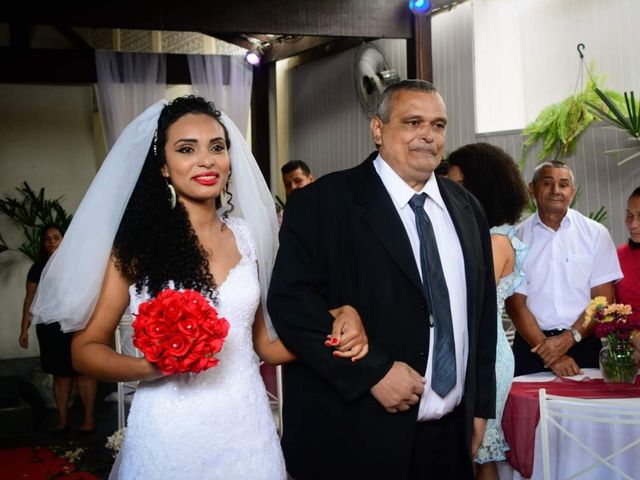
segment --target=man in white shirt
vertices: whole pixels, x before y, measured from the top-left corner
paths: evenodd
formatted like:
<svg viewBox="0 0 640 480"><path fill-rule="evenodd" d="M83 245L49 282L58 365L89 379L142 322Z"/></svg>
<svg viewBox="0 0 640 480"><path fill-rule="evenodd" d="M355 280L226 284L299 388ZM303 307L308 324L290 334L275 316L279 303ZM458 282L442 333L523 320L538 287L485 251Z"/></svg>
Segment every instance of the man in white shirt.
<svg viewBox="0 0 640 480"><path fill-rule="evenodd" d="M567 165L559 161L541 163L536 169L528 190L535 199L538 211L516 227L518 237L531 248L523 268L527 278L505 304L517 330L513 345L516 376L550 369L558 376L578 375L581 367L598 367L598 353L602 345L591 330L584 327L584 312L591 298L604 295L610 302L614 299L614 283L622 277L615 247L607 228L568 207L575 194L574 175Z"/></svg>

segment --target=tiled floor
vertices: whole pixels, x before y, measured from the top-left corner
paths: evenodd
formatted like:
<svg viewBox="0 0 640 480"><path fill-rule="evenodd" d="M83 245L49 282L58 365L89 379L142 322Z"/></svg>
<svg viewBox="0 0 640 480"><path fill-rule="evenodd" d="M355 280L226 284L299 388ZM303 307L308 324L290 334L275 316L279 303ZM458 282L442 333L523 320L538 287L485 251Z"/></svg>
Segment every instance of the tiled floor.
<svg viewBox="0 0 640 480"><path fill-rule="evenodd" d="M24 359L0 360L0 450L18 447L46 447L58 454L80 448L85 449L77 466L79 470L91 471L98 478L107 479L113 462L112 451L105 446L106 438L117 430L117 405L115 401L105 401L117 389L115 384L98 383L98 392L96 410L96 431L90 434L79 433L77 429L82 420L82 409L79 398L75 398L70 410L71 422L71 432L63 435L52 435L51 432L56 423L57 417L56 411L45 407L46 402L53 406L50 390L50 377L39 370L38 358ZM264 365L261 369L265 382L270 390L275 392L275 368ZM274 418L278 424L277 405L273 404Z"/></svg>
<svg viewBox="0 0 640 480"><path fill-rule="evenodd" d="M46 447L58 454L79 448L83 448L83 452L77 465L79 470L90 471L99 478L107 479L113 461L111 451L105 447L106 437L112 434L117 428L117 406L115 402L109 402L104 400L107 395L115 389L115 385L99 383L98 398L96 408L96 430L88 435L77 430L82 420L82 409L79 399L75 398L70 410L71 426L70 432L62 435L55 435L51 433L58 417L54 410L45 409L41 417L33 416L33 409L25 402L21 402L19 407L11 407L7 400L0 405L0 449L5 449L17 447ZM7 391L5 382L0 388Z"/></svg>

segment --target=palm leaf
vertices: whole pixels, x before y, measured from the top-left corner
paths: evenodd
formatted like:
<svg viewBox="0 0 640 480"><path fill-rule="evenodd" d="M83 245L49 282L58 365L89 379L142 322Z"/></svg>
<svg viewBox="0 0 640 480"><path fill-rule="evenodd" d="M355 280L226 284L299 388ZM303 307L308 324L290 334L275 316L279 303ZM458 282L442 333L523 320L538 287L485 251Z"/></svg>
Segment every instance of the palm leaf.
<svg viewBox="0 0 640 480"><path fill-rule="evenodd" d="M1 234L0 236L0 253L1 253L10 249L9 248L4 239Z"/></svg>
<svg viewBox="0 0 640 480"><path fill-rule="evenodd" d="M595 212L590 212L588 216L590 218L597 222L602 223L607 219L607 211L604 206L602 206Z"/></svg>
<svg viewBox="0 0 640 480"><path fill-rule="evenodd" d="M590 102L587 105L598 118L628 132L633 137L640 138L640 119L638 102L636 102L634 92L624 93L624 100L628 116L624 114L612 99L606 94L599 89L595 89L595 92L605 105L608 111Z"/></svg>
<svg viewBox="0 0 640 480"><path fill-rule="evenodd" d="M27 226L23 226L22 228L25 239L22 243L17 249L24 254L34 262L38 260L40 248L40 228Z"/></svg>
<svg viewBox="0 0 640 480"><path fill-rule="evenodd" d="M22 186L15 189L22 195L22 199L10 198L0 198L0 212L6 215L22 227L24 239L18 250L35 261L39 253L40 243L39 239L42 226L49 224L59 227L62 231L66 230L72 220L72 215L68 214L59 202L62 196L55 199L47 199L43 188L36 192L27 182L23 182ZM3 240L0 246L0 253L9 248Z"/></svg>

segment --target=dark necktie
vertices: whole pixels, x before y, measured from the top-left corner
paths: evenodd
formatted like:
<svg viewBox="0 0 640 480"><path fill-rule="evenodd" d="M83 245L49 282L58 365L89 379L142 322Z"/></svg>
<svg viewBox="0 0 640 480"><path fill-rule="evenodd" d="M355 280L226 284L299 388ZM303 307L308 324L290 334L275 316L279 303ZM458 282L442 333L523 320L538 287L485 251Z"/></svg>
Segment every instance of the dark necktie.
<svg viewBox="0 0 640 480"><path fill-rule="evenodd" d="M423 286L429 305L429 316L430 324L435 326L435 339L433 348L432 389L440 396L444 398L455 385L456 381L456 371L455 348L449 295L444 275L433 228L429 217L424 209L424 205L427 195L423 193L414 195L409 203L415 215L420 244L420 258Z"/></svg>

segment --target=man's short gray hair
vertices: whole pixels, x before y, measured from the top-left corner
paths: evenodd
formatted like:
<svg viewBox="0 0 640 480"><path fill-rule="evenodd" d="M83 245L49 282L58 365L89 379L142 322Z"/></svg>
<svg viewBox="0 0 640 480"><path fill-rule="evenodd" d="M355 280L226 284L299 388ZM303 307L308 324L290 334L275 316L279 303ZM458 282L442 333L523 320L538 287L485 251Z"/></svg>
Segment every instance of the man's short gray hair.
<svg viewBox="0 0 640 480"><path fill-rule="evenodd" d="M389 123L391 112L391 103L394 95L400 91L406 90L430 93L437 93L437 91L433 85L427 81L416 79L407 79L393 84L387 87L382 94L379 100L375 115L377 117L384 123Z"/></svg>
<svg viewBox="0 0 640 480"><path fill-rule="evenodd" d="M540 164L535 168L532 179L531 183L535 185L540 178L542 171L546 168L562 168L568 170L571 178L572 185L575 185L575 181L574 174L571 168L565 163L556 159L551 161L547 161Z"/></svg>

